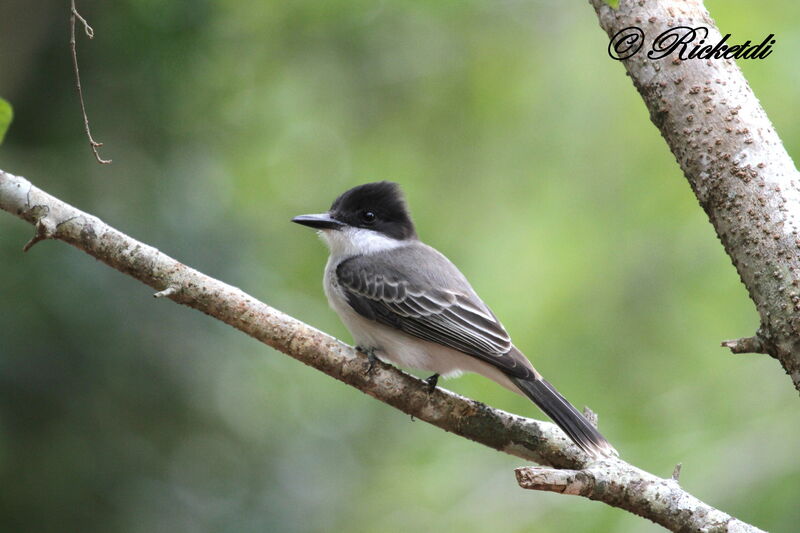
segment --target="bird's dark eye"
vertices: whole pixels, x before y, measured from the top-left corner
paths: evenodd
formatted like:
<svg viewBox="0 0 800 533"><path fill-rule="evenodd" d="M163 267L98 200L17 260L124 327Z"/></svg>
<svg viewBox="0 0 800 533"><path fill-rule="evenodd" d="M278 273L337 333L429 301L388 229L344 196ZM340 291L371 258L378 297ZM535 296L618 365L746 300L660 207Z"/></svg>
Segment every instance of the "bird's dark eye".
<svg viewBox="0 0 800 533"><path fill-rule="evenodd" d="M361 221L366 224L371 224L375 222L376 218L376 216L374 212L366 210L361 213Z"/></svg>

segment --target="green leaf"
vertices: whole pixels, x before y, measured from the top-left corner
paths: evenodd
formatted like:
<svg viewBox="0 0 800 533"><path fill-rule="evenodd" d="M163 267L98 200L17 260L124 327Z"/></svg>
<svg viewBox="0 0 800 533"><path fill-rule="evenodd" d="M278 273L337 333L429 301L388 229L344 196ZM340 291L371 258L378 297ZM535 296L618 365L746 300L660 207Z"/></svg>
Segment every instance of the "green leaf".
<svg viewBox="0 0 800 533"><path fill-rule="evenodd" d="M606 4L610 6L613 9L617 9L619 5L619 0L604 0Z"/></svg>
<svg viewBox="0 0 800 533"><path fill-rule="evenodd" d="M0 98L0 144L2 144L5 135L13 119L13 110L10 104L4 99Z"/></svg>

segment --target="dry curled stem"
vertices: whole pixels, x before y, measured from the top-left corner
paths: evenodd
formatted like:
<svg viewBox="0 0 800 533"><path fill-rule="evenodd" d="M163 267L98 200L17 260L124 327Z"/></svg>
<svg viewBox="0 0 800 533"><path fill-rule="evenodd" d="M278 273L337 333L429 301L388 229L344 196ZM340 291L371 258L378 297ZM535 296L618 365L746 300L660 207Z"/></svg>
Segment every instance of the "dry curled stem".
<svg viewBox="0 0 800 533"><path fill-rule="evenodd" d="M84 123L84 128L91 148L98 163L105 164L109 164L113 161L109 159L103 159L100 155L98 149L103 146L102 142L95 141L91 133L89 121L86 109L79 71L77 55L76 35L75 33L76 19L80 20L89 39L94 38L94 30L76 9L75 0L71 0L70 29L70 46L75 77L75 83L79 98L80 105Z"/></svg>

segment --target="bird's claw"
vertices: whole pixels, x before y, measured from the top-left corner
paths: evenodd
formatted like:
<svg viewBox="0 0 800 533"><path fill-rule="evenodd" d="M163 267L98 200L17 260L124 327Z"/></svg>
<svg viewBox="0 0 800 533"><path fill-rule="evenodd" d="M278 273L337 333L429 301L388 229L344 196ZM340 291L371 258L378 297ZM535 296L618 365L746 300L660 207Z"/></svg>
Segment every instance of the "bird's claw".
<svg viewBox="0 0 800 533"><path fill-rule="evenodd" d="M438 373L430 376L424 380L426 383L428 388L428 392L431 393L435 391L440 376Z"/></svg>
<svg viewBox="0 0 800 533"><path fill-rule="evenodd" d="M367 367L365 372L368 376L372 371L377 360L377 356L375 354L375 348L366 348L362 346L356 346L356 350L366 355L368 359Z"/></svg>

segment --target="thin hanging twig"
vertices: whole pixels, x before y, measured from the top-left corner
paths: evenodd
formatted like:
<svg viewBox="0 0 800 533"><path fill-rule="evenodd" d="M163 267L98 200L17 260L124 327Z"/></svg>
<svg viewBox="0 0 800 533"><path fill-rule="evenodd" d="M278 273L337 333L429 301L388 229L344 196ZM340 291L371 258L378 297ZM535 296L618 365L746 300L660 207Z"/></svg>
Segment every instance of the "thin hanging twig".
<svg viewBox="0 0 800 533"><path fill-rule="evenodd" d="M71 0L70 33L70 45L73 63L73 69L75 74L76 86L84 121L85 131L89 141L90 146L98 162L102 164L109 164L113 161L109 159L103 159L98 152L98 148L104 144L94 140L91 133L88 116L86 111L83 93L81 85L77 56L75 29L76 23L76 18L83 24L86 35L91 40L94 36L94 30L82 16L78 12L75 4L75 0Z"/></svg>

